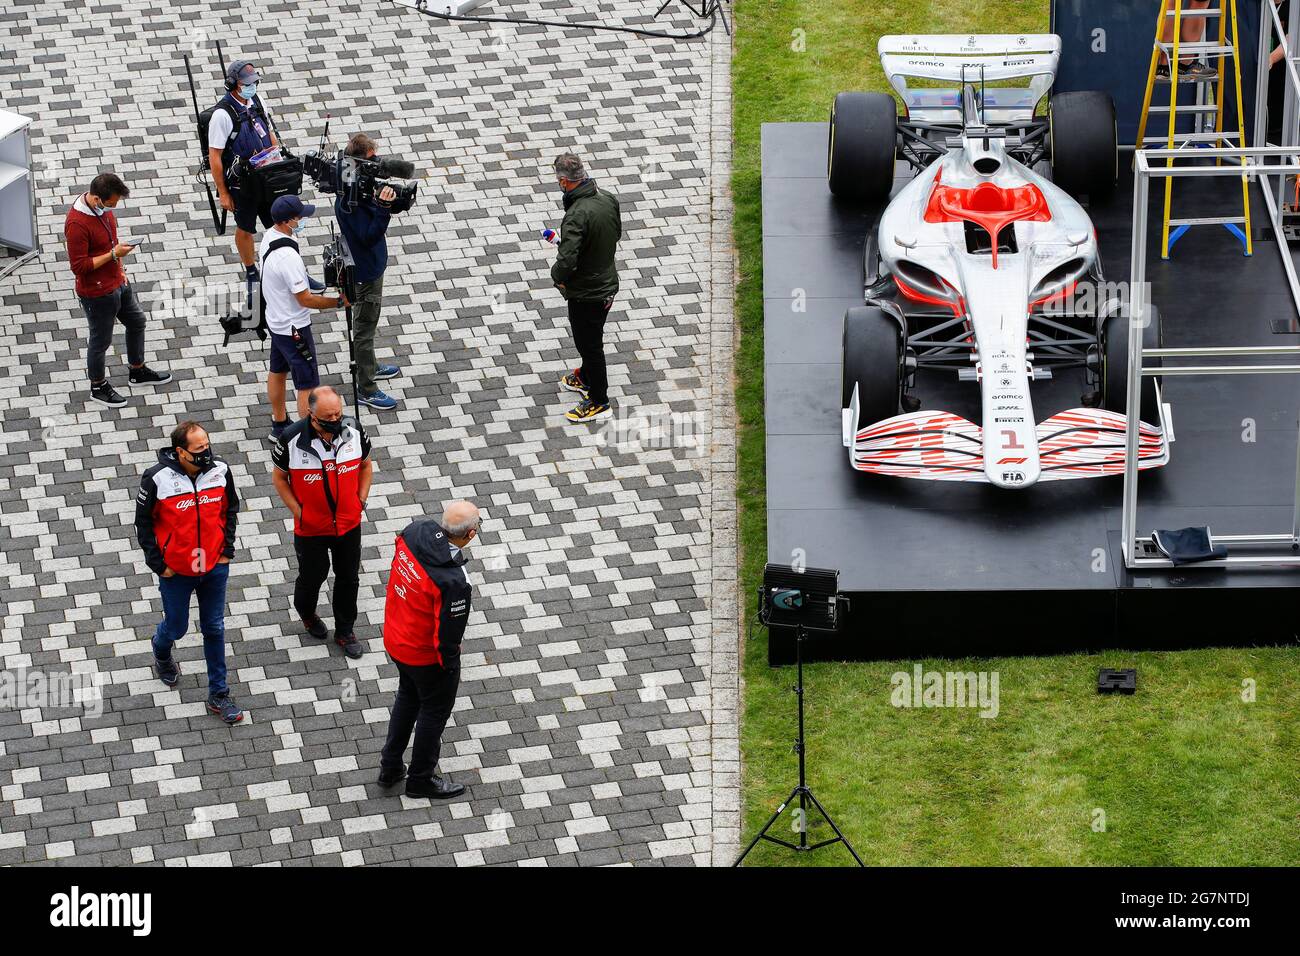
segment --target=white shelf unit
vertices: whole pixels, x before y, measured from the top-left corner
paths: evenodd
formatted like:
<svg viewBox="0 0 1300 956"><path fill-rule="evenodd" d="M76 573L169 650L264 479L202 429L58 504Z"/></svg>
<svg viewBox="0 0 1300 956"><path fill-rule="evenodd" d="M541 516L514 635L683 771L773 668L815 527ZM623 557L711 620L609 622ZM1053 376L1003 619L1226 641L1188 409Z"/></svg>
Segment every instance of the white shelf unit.
<svg viewBox="0 0 1300 956"><path fill-rule="evenodd" d="M0 244L9 254L0 256L0 279L39 254L39 239L37 229L35 184L32 169L30 135L32 119L0 109Z"/></svg>

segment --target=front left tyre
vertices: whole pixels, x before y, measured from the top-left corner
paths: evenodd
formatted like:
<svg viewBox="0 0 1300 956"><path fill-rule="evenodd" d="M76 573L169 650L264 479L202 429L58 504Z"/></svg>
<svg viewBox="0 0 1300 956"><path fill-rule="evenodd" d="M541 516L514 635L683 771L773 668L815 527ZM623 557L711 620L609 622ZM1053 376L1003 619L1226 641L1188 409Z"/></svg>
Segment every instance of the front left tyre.
<svg viewBox="0 0 1300 956"><path fill-rule="evenodd" d="M1102 392L1102 404L1105 409L1122 414L1127 414L1129 326L1128 316L1122 312L1106 317L1101 332L1103 361L1101 370ZM1159 401L1156 377L1143 376L1141 383L1140 420L1157 427L1160 423ZM1162 343L1160 316L1155 306L1149 306L1145 324L1142 330L1142 345L1144 350L1160 348ZM1162 360L1158 358L1143 358L1144 367L1160 366Z"/></svg>

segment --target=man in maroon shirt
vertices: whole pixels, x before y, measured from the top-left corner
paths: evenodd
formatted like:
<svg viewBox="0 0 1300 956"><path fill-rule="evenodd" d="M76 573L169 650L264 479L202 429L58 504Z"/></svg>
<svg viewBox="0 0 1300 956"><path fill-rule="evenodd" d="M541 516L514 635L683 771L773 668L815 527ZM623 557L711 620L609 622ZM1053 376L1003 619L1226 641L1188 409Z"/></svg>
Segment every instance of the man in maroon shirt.
<svg viewBox="0 0 1300 956"><path fill-rule="evenodd" d="M161 385L171 380L170 373L150 370L145 364L144 330L146 317L122 267L122 260L134 251L136 245L119 241L114 209L130 191L115 174L102 173L93 180L88 191L78 198L65 217L65 239L71 268L76 278L76 290L89 324L87 358L91 400L112 407L123 407L127 402L107 381L104 357L111 342L115 322L120 321L126 329L130 385Z"/></svg>

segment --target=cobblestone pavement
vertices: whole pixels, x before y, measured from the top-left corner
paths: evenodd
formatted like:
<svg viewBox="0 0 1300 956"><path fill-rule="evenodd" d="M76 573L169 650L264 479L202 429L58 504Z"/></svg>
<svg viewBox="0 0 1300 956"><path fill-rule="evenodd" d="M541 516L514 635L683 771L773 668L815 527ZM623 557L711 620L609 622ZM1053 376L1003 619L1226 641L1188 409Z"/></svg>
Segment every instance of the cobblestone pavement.
<svg viewBox="0 0 1300 956"><path fill-rule="evenodd" d="M32 116L43 255L0 282L0 551L0 864L59 861L93 864L705 864L724 862L737 838L735 527L732 441L729 37L674 43L615 34L437 23L390 2L133 0L83 7L44 0L9 0L0 11L0 107ZM181 52L194 53L205 107L219 96L213 42L259 61L264 92L286 140L300 153L316 146L327 113L336 145L359 128L378 137L385 152L415 160L424 178L417 208L394 219L379 356L404 367L389 391L402 401L397 412L363 412L378 465L366 528L358 632L368 652L354 663L303 634L290 608L292 531L269 480L264 347L248 335L223 348L216 314L242 278L230 236L217 238L194 174L197 150ZM442 769L471 788L468 799L434 806L380 790L373 781L397 676L381 647L382 602L394 535L410 519L463 495L485 508L482 538L470 550L476 604L465 646L462 694L446 734ZM159 612L156 581L144 565L131 526L138 480L176 420L208 420L215 450L236 467L243 503L227 616L232 691L249 719L228 729L206 713L201 641L193 632L177 646L185 677L170 691L151 674L149 640ZM622 284L608 335L616 418L608 427L566 425L557 380L574 362L563 306L546 273L554 251L538 234L562 216L549 160L571 146L623 203ZM96 172L112 169L133 189L120 214L122 233L152 239L127 269L150 309L149 360L177 377L158 392L126 388L122 331L109 355L110 376L130 405L117 411L86 402L83 324L61 240L64 211ZM653 0L591 2L494 2L482 11L589 17L648 26ZM325 381L343 386L347 355L343 316L324 313L315 321ZM58 699L59 674L102 683L100 701ZM329 213L303 236L311 269L329 235ZM683 29L699 25L682 7L656 23Z"/></svg>

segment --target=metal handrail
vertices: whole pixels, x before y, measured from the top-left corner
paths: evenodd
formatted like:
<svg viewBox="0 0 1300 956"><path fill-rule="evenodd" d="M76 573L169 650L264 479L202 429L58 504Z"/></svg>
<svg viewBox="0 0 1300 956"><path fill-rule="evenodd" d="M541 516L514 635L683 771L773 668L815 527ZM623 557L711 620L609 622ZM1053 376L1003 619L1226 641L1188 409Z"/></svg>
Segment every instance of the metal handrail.
<svg viewBox="0 0 1300 956"><path fill-rule="evenodd" d="M1135 156L1128 379L1125 462L1122 511L1122 551L1127 569L1173 567L1171 560L1138 554L1138 542L1150 545L1150 538L1139 539L1136 533L1139 431L1142 377L1300 373L1300 365L1183 365L1143 367L1144 357L1165 359L1300 355L1300 346L1226 346L1143 349L1142 334L1150 309L1145 288L1150 182L1153 177L1212 176L1246 177L1260 186L1278 245L1295 309L1300 315L1300 286L1281 222L1282 189L1287 175L1300 175L1300 75L1295 64L1300 46L1300 2L1291 6L1287 30L1283 29L1272 0L1260 0L1272 19L1261 17L1255 120L1255 142L1266 141L1268 68L1266 63L1276 37L1285 37L1287 70L1282 145L1194 149L1136 149ZM1215 567L1300 567L1300 445L1298 441L1293 521L1290 534L1235 534L1215 536L1217 540L1250 547L1285 546L1285 553L1233 556L1197 565ZM1178 165L1185 160L1215 160L1214 165ZM1279 176L1276 198L1267 181ZM1161 401L1160 425L1167 425Z"/></svg>

